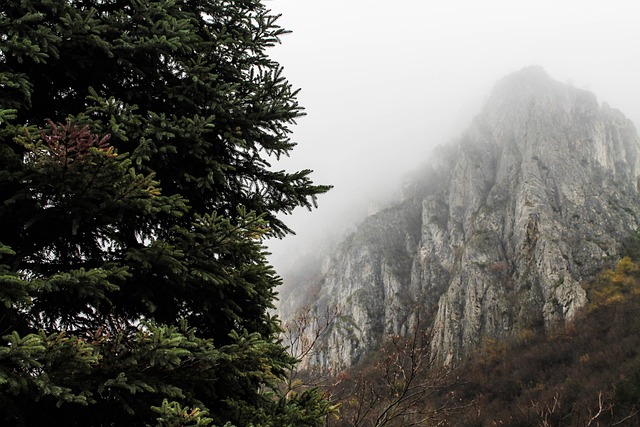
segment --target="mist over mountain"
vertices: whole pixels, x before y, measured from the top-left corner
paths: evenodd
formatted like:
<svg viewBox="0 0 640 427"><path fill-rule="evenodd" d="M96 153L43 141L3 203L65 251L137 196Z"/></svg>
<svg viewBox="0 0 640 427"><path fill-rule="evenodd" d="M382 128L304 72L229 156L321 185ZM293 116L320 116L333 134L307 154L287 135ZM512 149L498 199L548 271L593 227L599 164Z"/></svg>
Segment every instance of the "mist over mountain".
<svg viewBox="0 0 640 427"><path fill-rule="evenodd" d="M322 258L316 250L302 272L286 275L279 308L286 317L305 304L319 314L334 306L340 313L306 363L323 369L338 370L351 366L391 335L405 335L417 327L433 331L432 350L444 364L463 358L488 338L509 338L530 329L549 329L573 317L587 301L581 282L618 259L620 241L636 229L640 221L638 181L640 174L640 141L632 123L619 111L598 102L594 94L553 80L540 67L528 67L499 80L480 114L456 142L436 148L430 164L414 174L414 178L405 185L401 199L369 216Z"/></svg>

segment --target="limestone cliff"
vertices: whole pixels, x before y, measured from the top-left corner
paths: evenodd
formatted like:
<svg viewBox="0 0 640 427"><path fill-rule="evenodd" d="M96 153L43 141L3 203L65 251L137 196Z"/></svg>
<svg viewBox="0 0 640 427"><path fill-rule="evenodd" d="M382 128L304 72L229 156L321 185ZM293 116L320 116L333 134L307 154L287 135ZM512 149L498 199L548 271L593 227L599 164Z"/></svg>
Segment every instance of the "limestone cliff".
<svg viewBox="0 0 640 427"><path fill-rule="evenodd" d="M340 315L308 363L326 369L341 369L353 364L390 334L404 334L416 325L433 330L433 351L445 362L454 361L473 350L485 339L511 336L531 327L549 327L570 317L587 301L580 282L617 258L619 241L637 228L640 218L638 179L640 172L640 143L633 124L618 111L599 104L593 94L554 81L540 68L530 66L499 81L480 115L456 143L436 149L432 163L404 201L368 217L324 262L311 302L319 313L326 306L340 306Z"/></svg>

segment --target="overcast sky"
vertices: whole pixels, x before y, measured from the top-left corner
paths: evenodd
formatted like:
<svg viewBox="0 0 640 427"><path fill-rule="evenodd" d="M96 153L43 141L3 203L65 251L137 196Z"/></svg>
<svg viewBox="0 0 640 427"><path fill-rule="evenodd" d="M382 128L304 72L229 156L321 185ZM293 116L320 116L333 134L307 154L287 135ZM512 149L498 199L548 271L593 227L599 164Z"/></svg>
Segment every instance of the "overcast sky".
<svg viewBox="0 0 640 427"><path fill-rule="evenodd" d="M298 98L308 114L293 129L293 139L299 143L290 158L275 167L289 170L311 168L316 183L331 184L336 188L319 200L320 208L312 213L302 210L284 219L299 235L280 242L269 242L276 269L286 269L294 254L314 250L318 236L340 229L363 212L366 206L399 186L402 174L427 161L432 146L454 140L480 110L494 83L503 76L529 65L541 65L553 78L594 92L599 100L621 110L638 126L640 122L640 3L636 0L581 1L455 0L265 0L266 6L281 14L280 25L293 32L282 39L283 44L271 50L271 56L284 66L285 75L294 87L303 89Z"/></svg>

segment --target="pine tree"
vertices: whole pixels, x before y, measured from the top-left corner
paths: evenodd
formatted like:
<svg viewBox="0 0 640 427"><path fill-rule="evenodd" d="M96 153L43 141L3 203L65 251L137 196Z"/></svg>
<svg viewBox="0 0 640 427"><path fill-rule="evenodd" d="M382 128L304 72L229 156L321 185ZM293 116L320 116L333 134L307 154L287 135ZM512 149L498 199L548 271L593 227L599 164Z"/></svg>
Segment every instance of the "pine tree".
<svg viewBox="0 0 640 427"><path fill-rule="evenodd" d="M283 236L290 231L277 215L303 205L309 209L328 187L311 183L309 169L291 173L273 170L269 162L291 152L290 125L304 113L280 66L265 54L285 32L260 0L7 0L0 3L0 334L0 418L10 425L74 425L85 426L318 425L329 408L314 390L293 396L280 396L277 388L294 361L278 339L279 321L269 315L280 279L267 262L262 242L265 237Z"/></svg>

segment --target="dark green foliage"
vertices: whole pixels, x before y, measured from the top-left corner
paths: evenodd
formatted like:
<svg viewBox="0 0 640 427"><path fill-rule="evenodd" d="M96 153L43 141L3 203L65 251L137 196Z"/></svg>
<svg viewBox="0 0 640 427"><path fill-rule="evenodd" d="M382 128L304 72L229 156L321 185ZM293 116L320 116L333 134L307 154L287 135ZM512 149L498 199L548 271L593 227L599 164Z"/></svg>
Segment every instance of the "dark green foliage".
<svg viewBox="0 0 640 427"><path fill-rule="evenodd" d="M6 35L1 46L3 67L0 77L5 89L0 96L2 110L15 109L18 123L42 124L46 118L61 122L71 116L90 124L93 132L112 135L111 144L121 150L130 152L137 165L155 171L165 194L182 194L196 211L210 210L233 215L238 204L266 216L274 234L282 234L287 229L274 215L279 212L289 212L299 205L311 206L317 194L327 187L310 185L309 171L290 173L270 170L267 155L278 157L287 154L293 146L288 137L288 125L302 114L290 85L282 75L280 66L266 56L265 49L275 44L285 31L277 26L275 17L257 0L244 1L128 0L99 1L41 0L27 1L10 0L3 2L0 25Z"/></svg>
<svg viewBox="0 0 640 427"><path fill-rule="evenodd" d="M317 425L329 408L314 390L289 398L278 394L279 384L294 361L278 340L279 322L269 314L280 279L267 263L262 242L266 236L283 235L289 230L275 215L290 212L297 206L313 207L316 195L329 188L311 184L308 170L291 173L272 170L268 161L292 150L288 126L303 113L279 66L264 53L284 32L260 1L168 0L9 0L0 2L0 404L0 419L8 425L237 425Z"/></svg>

